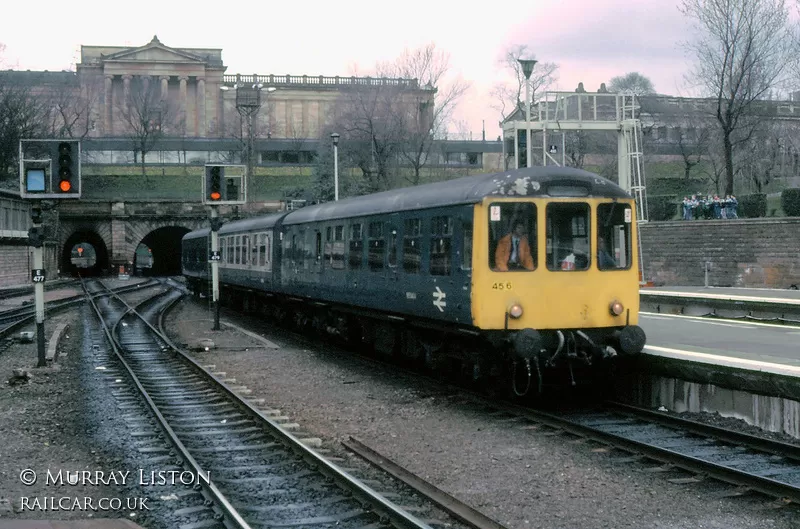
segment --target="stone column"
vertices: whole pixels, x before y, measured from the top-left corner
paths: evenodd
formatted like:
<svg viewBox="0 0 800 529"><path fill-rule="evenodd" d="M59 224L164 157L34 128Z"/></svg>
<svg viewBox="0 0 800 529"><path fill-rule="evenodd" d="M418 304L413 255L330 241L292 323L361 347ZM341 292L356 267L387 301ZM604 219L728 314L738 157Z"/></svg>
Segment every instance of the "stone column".
<svg viewBox="0 0 800 529"><path fill-rule="evenodd" d="M132 75L122 75L123 83L123 103L127 108L130 104L130 82L132 78Z"/></svg>
<svg viewBox="0 0 800 529"><path fill-rule="evenodd" d="M151 78L149 75L145 75L141 76L141 80L142 78L143 95L146 97L149 93L150 84Z"/></svg>
<svg viewBox="0 0 800 529"><path fill-rule="evenodd" d="M197 77L197 97L196 107L197 109L196 114L197 134L200 137L205 137L207 132L206 113L205 81L203 77L201 77Z"/></svg>
<svg viewBox="0 0 800 529"><path fill-rule="evenodd" d="M111 121L112 115L112 102L113 94L112 96L113 76L111 75L105 75L104 86L105 91L104 96L104 132L107 136L113 134Z"/></svg>
<svg viewBox="0 0 800 529"><path fill-rule="evenodd" d="M179 79L180 84L179 89L179 123L185 137L187 125L187 86L188 76L180 76Z"/></svg>
<svg viewBox="0 0 800 529"><path fill-rule="evenodd" d="M161 99L162 101L167 99L168 97L168 86L169 76L160 76L159 79L160 79L161 87Z"/></svg>

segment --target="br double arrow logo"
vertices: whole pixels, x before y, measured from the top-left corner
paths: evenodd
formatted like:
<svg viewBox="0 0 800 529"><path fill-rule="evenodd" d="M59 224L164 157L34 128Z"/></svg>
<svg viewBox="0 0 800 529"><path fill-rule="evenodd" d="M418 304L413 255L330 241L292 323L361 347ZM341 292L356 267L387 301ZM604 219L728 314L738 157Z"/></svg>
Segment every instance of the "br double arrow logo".
<svg viewBox="0 0 800 529"><path fill-rule="evenodd" d="M444 312L444 307L446 307L446 303L445 299L447 294L444 292L437 286L435 291L432 293L433 297L433 305L437 307L440 312Z"/></svg>

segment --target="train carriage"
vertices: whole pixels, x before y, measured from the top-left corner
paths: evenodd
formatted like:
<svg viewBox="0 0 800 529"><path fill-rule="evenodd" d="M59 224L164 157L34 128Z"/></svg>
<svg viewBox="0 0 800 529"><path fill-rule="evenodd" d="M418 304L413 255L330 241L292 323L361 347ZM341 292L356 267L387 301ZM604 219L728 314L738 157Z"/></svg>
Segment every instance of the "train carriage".
<svg viewBox="0 0 800 529"><path fill-rule="evenodd" d="M584 373L606 367L618 354L636 354L643 348L645 337L638 325L638 266L635 204L629 194L608 180L579 169L538 167L459 179L347 199L267 217L229 223L219 232L225 247L219 273L224 300L282 315L316 330L336 334L382 353L418 358L436 366L453 359L475 377L511 375L514 387L541 387L548 382L573 382ZM528 381L519 386L514 369L524 363ZM266 239L271 246L272 261L268 266L262 256ZM187 235L184 242L197 239L196 232Z"/></svg>

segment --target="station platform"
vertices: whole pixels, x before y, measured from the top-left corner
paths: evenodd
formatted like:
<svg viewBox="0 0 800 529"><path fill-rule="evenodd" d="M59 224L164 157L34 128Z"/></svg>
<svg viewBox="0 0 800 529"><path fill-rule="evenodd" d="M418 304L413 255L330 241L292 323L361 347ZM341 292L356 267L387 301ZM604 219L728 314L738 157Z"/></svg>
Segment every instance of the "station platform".
<svg viewBox="0 0 800 529"><path fill-rule="evenodd" d="M800 322L800 291L784 289L673 286L640 289L640 324L647 335L647 344L638 366L639 371L666 376L782 398L800 400Z"/></svg>
<svg viewBox="0 0 800 529"><path fill-rule="evenodd" d="M794 323L800 325L800 290L756 288L672 286L668 287L649 287L640 289L640 298L641 310L666 314L709 315L735 319L750 319L756 321L774 321L780 323Z"/></svg>

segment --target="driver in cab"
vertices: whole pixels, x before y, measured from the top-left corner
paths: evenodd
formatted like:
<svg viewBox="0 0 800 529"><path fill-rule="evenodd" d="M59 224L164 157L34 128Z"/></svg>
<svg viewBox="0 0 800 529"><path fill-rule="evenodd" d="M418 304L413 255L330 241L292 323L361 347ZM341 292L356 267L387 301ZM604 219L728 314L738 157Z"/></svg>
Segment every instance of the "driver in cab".
<svg viewBox="0 0 800 529"><path fill-rule="evenodd" d="M516 222L512 231L499 240L495 252L495 266L497 271L522 270L534 270L535 267L528 238L526 234L526 228L523 222Z"/></svg>

